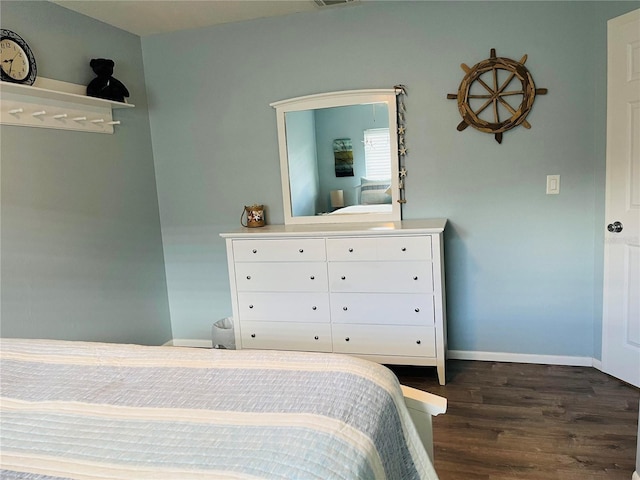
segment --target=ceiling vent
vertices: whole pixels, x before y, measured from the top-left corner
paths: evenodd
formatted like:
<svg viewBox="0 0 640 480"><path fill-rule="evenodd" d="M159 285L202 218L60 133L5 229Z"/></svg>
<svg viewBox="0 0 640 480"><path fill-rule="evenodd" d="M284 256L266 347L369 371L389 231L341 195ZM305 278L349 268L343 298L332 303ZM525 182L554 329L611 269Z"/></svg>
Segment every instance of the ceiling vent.
<svg viewBox="0 0 640 480"><path fill-rule="evenodd" d="M353 0L314 0L315 4L321 7L333 6L352 2Z"/></svg>

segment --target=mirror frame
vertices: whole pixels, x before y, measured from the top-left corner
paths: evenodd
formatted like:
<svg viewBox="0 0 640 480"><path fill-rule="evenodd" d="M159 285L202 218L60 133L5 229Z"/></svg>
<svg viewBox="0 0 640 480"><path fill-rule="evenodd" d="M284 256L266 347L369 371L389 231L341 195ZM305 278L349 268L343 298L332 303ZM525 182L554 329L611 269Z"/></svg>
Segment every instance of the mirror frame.
<svg viewBox="0 0 640 480"><path fill-rule="evenodd" d="M401 210L398 171L399 171L397 122L396 88L389 89L372 89L331 92L298 97L271 103L270 106L276 109L278 138L285 224L313 224L336 223L373 222L392 222L401 220ZM390 213L372 213L333 215L293 216L292 211L289 172L289 167L285 120L287 112L328 108L373 103L386 103L388 108L389 122L389 130L396 133L390 135L391 167L392 176L391 181L391 192L392 200Z"/></svg>

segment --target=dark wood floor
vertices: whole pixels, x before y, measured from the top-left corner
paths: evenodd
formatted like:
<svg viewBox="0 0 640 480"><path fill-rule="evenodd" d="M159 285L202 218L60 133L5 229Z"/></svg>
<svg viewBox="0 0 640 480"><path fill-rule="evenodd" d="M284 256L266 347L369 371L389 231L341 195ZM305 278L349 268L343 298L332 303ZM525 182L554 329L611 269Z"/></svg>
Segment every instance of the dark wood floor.
<svg viewBox="0 0 640 480"><path fill-rule="evenodd" d="M448 412L434 419L435 466L441 480L630 480L635 469L639 390L592 368L453 360L447 362L448 385L439 386L434 368L420 367L391 367L403 384L444 396L448 399Z"/></svg>

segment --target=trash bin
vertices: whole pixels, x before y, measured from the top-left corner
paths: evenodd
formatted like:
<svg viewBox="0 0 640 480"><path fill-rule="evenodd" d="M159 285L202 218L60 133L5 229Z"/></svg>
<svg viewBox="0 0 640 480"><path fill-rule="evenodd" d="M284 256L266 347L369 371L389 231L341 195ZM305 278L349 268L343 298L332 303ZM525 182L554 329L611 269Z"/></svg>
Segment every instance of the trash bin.
<svg viewBox="0 0 640 480"><path fill-rule="evenodd" d="M219 320L214 323L212 329L212 340L213 348L220 349L235 349L235 335L233 325L233 317L227 317Z"/></svg>

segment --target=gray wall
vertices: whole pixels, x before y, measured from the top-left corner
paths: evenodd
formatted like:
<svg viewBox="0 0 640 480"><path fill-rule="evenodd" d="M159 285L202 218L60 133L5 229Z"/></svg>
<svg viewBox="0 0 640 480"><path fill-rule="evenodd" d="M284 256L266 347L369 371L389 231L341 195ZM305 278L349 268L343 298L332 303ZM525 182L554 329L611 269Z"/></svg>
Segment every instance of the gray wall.
<svg viewBox="0 0 640 480"><path fill-rule="evenodd" d="M606 105L606 20L637 7L633 2L368 2L319 12L252 21L142 38L173 332L175 338L208 338L211 320L231 314L224 243L217 234L237 226L243 204L265 203L270 223L283 222L275 114L269 102L325 91L389 87L401 82L407 86L407 168L405 218L446 217L450 219L445 240L450 349L461 350L600 357ZM518 128L506 133L501 146L491 136L471 129L455 131L460 119L455 102L445 97L456 90L463 76L460 63L471 65L488 57L491 47L500 55L516 59L524 55L538 87L549 88L549 95L539 97L528 119L533 129ZM561 174L561 195L545 196L547 174Z"/></svg>
<svg viewBox="0 0 640 480"><path fill-rule="evenodd" d="M171 338L166 286L140 38L47 2L16 2L3 0L0 4L2 26L18 33L29 43L36 57L39 76L86 85L94 76L88 65L92 57L111 57L116 63L114 76L127 85L136 108L116 111L114 117L122 122L113 135L8 126L0 127L1 141L1 334L8 337L33 337L160 344Z"/></svg>

